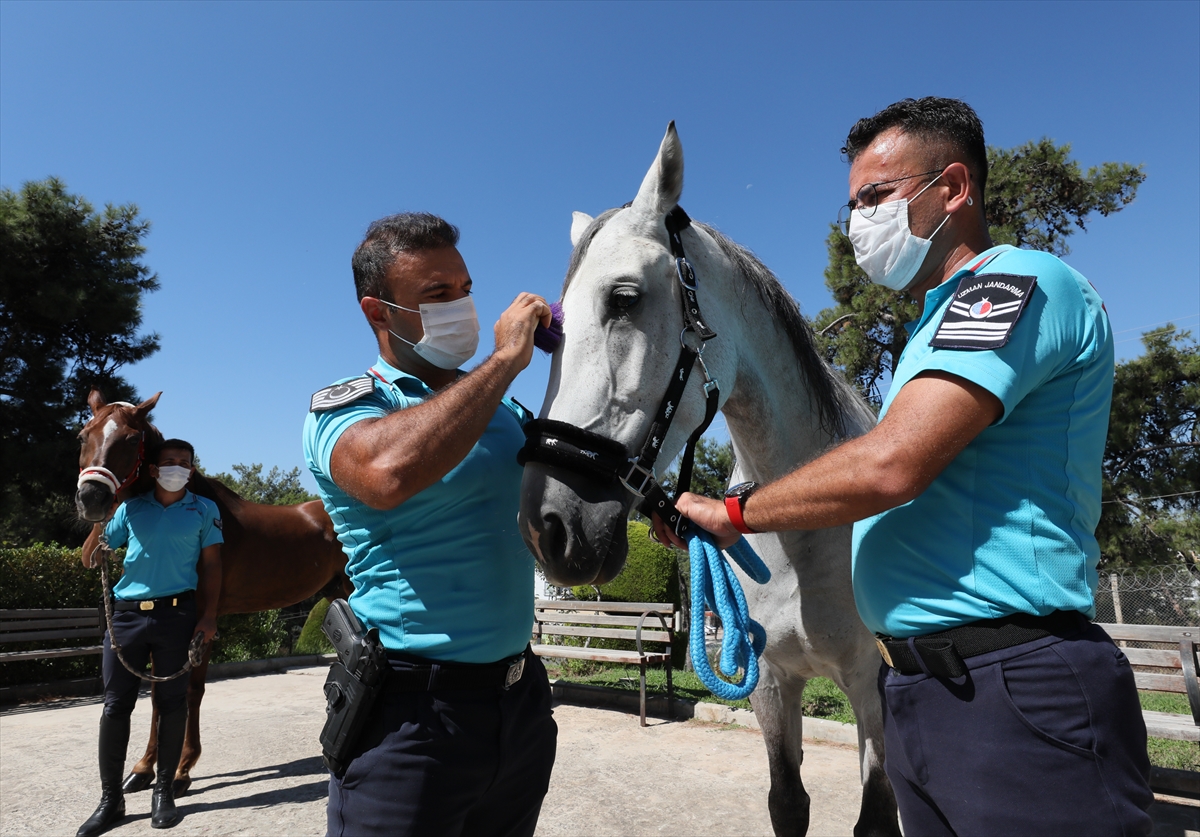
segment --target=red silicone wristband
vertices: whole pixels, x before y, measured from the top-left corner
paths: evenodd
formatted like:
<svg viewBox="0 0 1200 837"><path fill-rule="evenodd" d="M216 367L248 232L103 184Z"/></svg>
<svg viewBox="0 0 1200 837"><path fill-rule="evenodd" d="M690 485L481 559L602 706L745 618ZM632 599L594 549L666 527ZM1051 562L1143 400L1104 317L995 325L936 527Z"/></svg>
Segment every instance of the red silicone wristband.
<svg viewBox="0 0 1200 837"><path fill-rule="evenodd" d="M745 523L742 512L740 498L736 497L727 497L724 501L728 516L735 529L744 534L753 534L757 532L752 529Z"/></svg>

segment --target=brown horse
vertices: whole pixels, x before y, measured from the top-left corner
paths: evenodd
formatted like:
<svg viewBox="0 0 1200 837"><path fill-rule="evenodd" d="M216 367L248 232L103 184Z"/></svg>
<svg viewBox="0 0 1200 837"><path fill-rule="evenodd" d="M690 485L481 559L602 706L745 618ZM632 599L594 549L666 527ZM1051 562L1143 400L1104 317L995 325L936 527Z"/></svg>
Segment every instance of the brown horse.
<svg viewBox="0 0 1200 837"><path fill-rule="evenodd" d="M352 588L345 574L346 558L334 534L332 524L319 500L288 506L264 505L246 501L221 483L195 473L187 488L217 503L223 524L222 580L218 614L249 613L288 606L321 592L331 596L348 595ZM83 563L88 566L103 524L120 502L153 488L154 481L146 466L147 453L154 450L164 437L147 419L161 392L138 405L121 402L107 403L100 391L92 390L87 401L94 415L81 431L80 477L75 506L80 520L95 524L83 547ZM199 708L204 694L209 655L207 648L202 665L191 670L188 691L189 717L184 747L175 777L175 794L182 795L191 784L190 771L200 757ZM155 707L147 750L125 781L126 792L149 788L157 755L157 711ZM206 588L201 578L198 594ZM201 613L205 602L197 601Z"/></svg>

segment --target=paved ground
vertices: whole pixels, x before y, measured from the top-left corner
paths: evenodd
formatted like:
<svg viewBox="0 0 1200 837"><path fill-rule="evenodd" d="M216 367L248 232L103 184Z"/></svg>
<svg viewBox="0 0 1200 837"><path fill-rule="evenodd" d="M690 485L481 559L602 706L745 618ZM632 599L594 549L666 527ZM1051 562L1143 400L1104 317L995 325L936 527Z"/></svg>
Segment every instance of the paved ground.
<svg viewBox="0 0 1200 837"><path fill-rule="evenodd" d="M767 768L761 737L756 731L686 722L651 721L652 727L640 729L635 714L565 705L555 708L560 730L558 759L537 835L769 835ZM176 835L322 835L327 783L315 742L324 718L321 690L324 667L210 682L202 711L205 751L194 774L193 790L179 802L185 819L169 833ZM98 802L95 747L100 708L97 698L5 709L0 715L0 835L72 835ZM857 755L849 748L813 745L806 749L805 781L814 802L810 835L850 835L859 805ZM113 835L163 835L149 827L149 791L128 796L128 817ZM1197 809L1182 809L1160 818L1159 835L1195 834ZM149 702L143 698L136 709L129 764L138 756L149 726Z"/></svg>

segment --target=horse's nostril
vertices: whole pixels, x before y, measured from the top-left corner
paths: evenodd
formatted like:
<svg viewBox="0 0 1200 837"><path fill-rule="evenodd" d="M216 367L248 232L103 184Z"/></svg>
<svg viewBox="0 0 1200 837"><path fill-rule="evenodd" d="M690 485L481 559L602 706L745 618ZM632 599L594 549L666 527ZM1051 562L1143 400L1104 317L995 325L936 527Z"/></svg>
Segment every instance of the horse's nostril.
<svg viewBox="0 0 1200 837"><path fill-rule="evenodd" d="M542 543L542 554L548 560L562 561L566 556L567 538L566 527L557 513L551 512L543 515L543 523L544 539Z"/></svg>

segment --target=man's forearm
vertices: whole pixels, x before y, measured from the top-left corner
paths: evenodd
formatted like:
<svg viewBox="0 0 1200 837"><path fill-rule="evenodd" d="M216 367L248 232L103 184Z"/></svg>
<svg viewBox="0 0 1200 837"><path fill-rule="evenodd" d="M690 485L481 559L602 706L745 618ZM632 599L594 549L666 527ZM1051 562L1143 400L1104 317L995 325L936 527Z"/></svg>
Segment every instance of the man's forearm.
<svg viewBox="0 0 1200 837"><path fill-rule="evenodd" d="M486 429L507 389L519 369L511 360L494 353L478 367L427 401L376 420L360 422L348 428L335 447L331 476L344 491L375 508L393 508L438 481L465 457Z"/></svg>
<svg viewBox="0 0 1200 837"><path fill-rule="evenodd" d="M202 601L200 603L202 607L200 617L215 619L217 615L222 583L223 568L219 544L215 549L211 547L205 548L202 552L200 579Z"/></svg>

